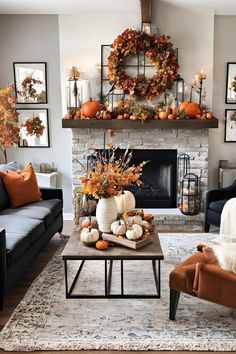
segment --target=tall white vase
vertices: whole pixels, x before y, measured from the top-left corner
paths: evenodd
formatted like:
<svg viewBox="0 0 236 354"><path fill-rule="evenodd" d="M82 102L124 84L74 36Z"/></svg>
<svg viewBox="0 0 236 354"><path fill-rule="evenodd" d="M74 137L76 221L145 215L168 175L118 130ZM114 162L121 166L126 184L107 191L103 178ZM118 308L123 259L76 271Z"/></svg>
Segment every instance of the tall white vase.
<svg viewBox="0 0 236 354"><path fill-rule="evenodd" d="M111 225L113 221L117 219L118 210L116 202L114 197L109 197L111 198L103 198L99 199L96 210L96 216L100 232L111 232Z"/></svg>

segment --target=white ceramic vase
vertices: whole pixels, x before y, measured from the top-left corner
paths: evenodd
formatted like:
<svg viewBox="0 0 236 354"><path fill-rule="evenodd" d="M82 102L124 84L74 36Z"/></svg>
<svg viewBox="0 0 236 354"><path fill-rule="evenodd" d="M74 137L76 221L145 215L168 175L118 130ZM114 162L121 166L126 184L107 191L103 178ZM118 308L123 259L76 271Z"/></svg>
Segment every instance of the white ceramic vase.
<svg viewBox="0 0 236 354"><path fill-rule="evenodd" d="M111 231L111 223L117 219L118 210L116 202L114 197L109 197L111 198L103 198L99 199L96 210L96 216L99 228L100 231L110 233Z"/></svg>

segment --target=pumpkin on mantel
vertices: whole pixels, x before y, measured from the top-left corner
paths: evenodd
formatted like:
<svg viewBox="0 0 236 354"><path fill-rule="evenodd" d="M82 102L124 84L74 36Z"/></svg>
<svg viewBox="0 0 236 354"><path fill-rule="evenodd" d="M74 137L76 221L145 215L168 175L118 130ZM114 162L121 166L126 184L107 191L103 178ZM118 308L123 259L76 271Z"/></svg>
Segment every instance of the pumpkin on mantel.
<svg viewBox="0 0 236 354"><path fill-rule="evenodd" d="M196 117L199 113L200 115L200 108L198 103L194 102L182 102L179 107L180 111L185 111L186 115L189 117Z"/></svg>
<svg viewBox="0 0 236 354"><path fill-rule="evenodd" d="M101 109L100 103L96 100L92 100L92 98L89 99L91 100L84 103L83 104L81 108L81 115L90 118L92 118L96 116L97 112L99 112Z"/></svg>

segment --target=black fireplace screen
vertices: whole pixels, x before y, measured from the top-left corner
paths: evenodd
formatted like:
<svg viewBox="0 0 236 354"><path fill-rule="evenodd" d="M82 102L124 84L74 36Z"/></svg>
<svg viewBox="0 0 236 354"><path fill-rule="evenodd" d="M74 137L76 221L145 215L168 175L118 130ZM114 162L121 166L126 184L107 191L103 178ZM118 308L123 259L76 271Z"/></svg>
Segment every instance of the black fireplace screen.
<svg viewBox="0 0 236 354"><path fill-rule="evenodd" d="M148 164L144 166L141 181L142 179L143 184L141 188L134 186L126 187L135 195L136 201L136 207L141 208L176 208L176 192L177 170L177 150L132 150L133 155L131 163L138 164L145 160L149 160Z"/></svg>
<svg viewBox="0 0 236 354"><path fill-rule="evenodd" d="M144 161L150 161L144 166L141 180L143 183L142 187L134 186L127 187L124 189L130 190L135 195L137 208L176 208L177 204L176 202L177 188L177 150L138 150L134 149L132 152L132 158L131 163L136 165ZM116 152L118 158L125 150L117 149Z"/></svg>

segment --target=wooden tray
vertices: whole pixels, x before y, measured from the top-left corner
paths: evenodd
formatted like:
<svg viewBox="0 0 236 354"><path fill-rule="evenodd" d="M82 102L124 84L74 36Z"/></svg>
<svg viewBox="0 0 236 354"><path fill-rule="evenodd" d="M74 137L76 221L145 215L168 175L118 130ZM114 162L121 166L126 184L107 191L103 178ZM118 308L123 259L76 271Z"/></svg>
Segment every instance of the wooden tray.
<svg viewBox="0 0 236 354"><path fill-rule="evenodd" d="M133 249L138 249L152 241L152 235L149 236L141 239L142 240L135 241L129 240L125 238L120 238L112 234L104 233L102 233L102 239L105 240L127 247Z"/></svg>

